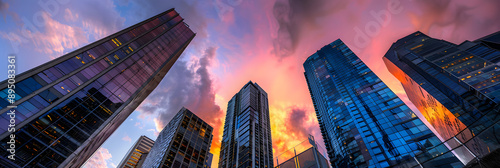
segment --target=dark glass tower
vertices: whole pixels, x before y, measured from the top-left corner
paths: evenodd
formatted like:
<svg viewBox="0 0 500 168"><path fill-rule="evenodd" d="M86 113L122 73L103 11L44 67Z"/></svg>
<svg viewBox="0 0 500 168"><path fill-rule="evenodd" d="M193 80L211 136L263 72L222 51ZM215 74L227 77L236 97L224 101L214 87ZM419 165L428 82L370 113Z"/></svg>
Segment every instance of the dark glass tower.
<svg viewBox="0 0 500 168"><path fill-rule="evenodd" d="M273 163L272 142L270 125L268 101L267 93L256 83L250 81L237 93L236 93L228 103L227 111L225 121L218 168L245 168L249 167L266 168L273 168Z"/></svg>
<svg viewBox="0 0 500 168"><path fill-rule="evenodd" d="M472 42L466 41L458 45L442 40L432 38L420 32L416 32L401 39L394 43L384 57L384 61L390 71L402 84L409 98L434 130L436 134L450 149L454 148L453 153L465 164L475 164L480 160L485 164L499 165L500 162L488 163L489 161L498 160L500 153L500 123L500 105L500 31Z"/></svg>
<svg viewBox="0 0 500 168"><path fill-rule="evenodd" d="M213 155L212 153L208 153L207 158L206 160L205 158L205 165L204 163L203 168L211 168L213 159Z"/></svg>
<svg viewBox="0 0 500 168"><path fill-rule="evenodd" d="M118 168L141 168L144 161L152 147L155 141L145 136L141 136L134 144L129 150L122 160L118 166Z"/></svg>
<svg viewBox="0 0 500 168"><path fill-rule="evenodd" d="M212 132L213 128L204 121L187 109L183 107L163 129L159 134L151 150L143 163L142 167L147 168L165 168L196 167L200 168L204 166L208 158L212 140Z"/></svg>
<svg viewBox="0 0 500 168"><path fill-rule="evenodd" d="M9 167L80 167L103 143L144 99L151 93L191 41L195 35L188 27L173 8L165 12L95 42L16 76L16 103L17 107L15 132L16 142L15 160L8 159L9 137L11 133L5 130L9 122L9 117L6 99L7 95L7 81L0 82L0 137L1 141L0 154L0 164Z"/></svg>
<svg viewBox="0 0 500 168"><path fill-rule="evenodd" d="M325 46L307 59L304 64L305 74L322 133L332 167L389 167L393 166L412 167L416 166L433 167L439 167L464 166L449 152L442 157L438 158L439 162L424 162L424 161L448 150L444 145L436 146L441 142L416 115L343 43L340 39Z"/></svg>

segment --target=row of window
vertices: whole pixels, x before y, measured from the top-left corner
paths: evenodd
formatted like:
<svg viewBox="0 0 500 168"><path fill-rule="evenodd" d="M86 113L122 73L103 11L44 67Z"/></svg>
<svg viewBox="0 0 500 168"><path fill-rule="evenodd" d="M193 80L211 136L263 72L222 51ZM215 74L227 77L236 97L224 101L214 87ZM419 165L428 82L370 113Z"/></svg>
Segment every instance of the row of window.
<svg viewBox="0 0 500 168"><path fill-rule="evenodd" d="M91 78L104 70L118 60L122 59L126 56L122 51L118 51L107 57L113 57L110 59L104 59L90 66L49 89L42 92L43 93L37 94L44 100L34 97L18 105L17 110L23 114L17 116L18 122L20 122L51 104ZM162 45L167 46L169 56L172 52L173 54L172 48L178 48L182 44L175 42L178 40L183 42L187 40L187 35L181 35L182 31L189 29L183 24L178 25L162 37ZM130 66L134 61L138 61L138 58L142 57L146 52L142 51L141 50L140 55L135 54L132 59L127 60L125 63L112 70L106 75L97 80L102 84L103 84L116 75L127 66ZM132 76L131 72L140 72L136 68L141 65L135 65L125 75ZM156 60L151 62L155 68L159 66L159 64L165 60ZM119 88L110 83L109 86L110 90L114 92ZM144 66L149 75L153 72L148 66ZM179 39L173 39L174 33L179 35ZM146 78L139 80L132 80L132 83L145 80ZM163 41L167 39L170 40L168 45ZM131 85L127 83L126 87L130 90ZM31 77L23 81L32 81ZM52 67L48 70L57 72ZM2 116L7 120L5 112ZM141 84L135 84L136 89ZM38 82L30 83L30 85L34 85ZM154 50L154 51L156 55L158 50ZM153 48L151 46L145 50ZM157 42L155 46L160 45ZM114 83L120 83L119 81ZM186 32L189 34L190 31Z"/></svg>
<svg viewBox="0 0 500 168"><path fill-rule="evenodd" d="M155 26L159 24L157 19L156 19L148 23L131 31L91 49L80 54L39 73L31 77L17 83L18 86L15 91L19 93L16 96L16 100L17 100L29 94L54 81L94 60L102 56L106 53L116 48L123 43L128 42L131 38L141 34L149 30L149 26ZM132 50L138 47L138 43L132 43L128 46L123 47L124 50ZM6 97L0 96L0 108L5 108ZM8 87L0 91L6 93ZM44 80L32 80L37 77ZM173 11L166 15L173 15L170 13L176 13ZM132 37L128 36L128 34L132 34ZM179 21L179 18L174 19Z"/></svg>
<svg viewBox="0 0 500 168"><path fill-rule="evenodd" d="M169 128L167 129L163 129L159 134L155 142L143 164L143 167L158 167L162 164L161 162L163 159L165 155L167 155L166 151L168 150L168 147L173 140L173 139L176 134L175 134L181 123L181 121L185 115L189 116L193 114L187 111L188 110L182 111L185 109L181 109L170 121L164 128Z"/></svg>
<svg viewBox="0 0 500 168"><path fill-rule="evenodd" d="M181 126L177 132L174 138L170 149L165 157L165 161L162 165L169 167L175 162L188 164L192 163L196 164L200 167L204 164L206 155L210 147L210 140L206 141L209 137L211 140L212 128L203 121L194 115L191 119L189 116L184 116ZM203 130L207 130L206 134L202 136L200 133ZM196 129L200 127L200 129Z"/></svg>
<svg viewBox="0 0 500 168"><path fill-rule="evenodd" d="M350 108L351 112L356 111L356 105L360 105L362 101L367 104L364 108L376 110L368 113L373 113L377 121L371 121L371 119L364 119L360 118L359 122L367 124L360 124L362 129L363 134L367 135L369 142L374 142L375 138L368 135L372 135L371 130L376 132L372 134L377 134L377 138L381 144L388 143L388 142L394 145L393 149L384 149L388 152L387 155L394 155L397 153L404 155L406 155L415 148L415 143L407 142L405 141L419 136L425 133L431 133L422 122L411 122L404 124L393 126L395 124L415 117L406 106L404 106L399 98L384 85L381 81L382 85L376 87L386 87L364 96L367 100L363 100L347 103L349 99L345 98L340 102L344 102ZM335 80L345 84L363 86L367 83L378 83L380 80L374 75L365 75L366 73L371 71L367 68L362 68L363 73L357 73L364 77L362 84L355 84L362 81L353 81L352 76L346 77L345 75L333 74L323 71L326 69L317 67L321 69L316 69L316 74L318 78L322 76L335 77ZM335 85L330 78L325 78L320 83L326 86L322 86L319 88L329 88L329 91L323 91L325 95L330 94L331 96L327 96L327 99L333 101L320 101L323 102L327 102L329 106L336 105L343 105L335 108L334 113L342 114L345 110L340 109L345 104L343 103L339 103L339 99L335 99L331 93L331 92L335 90L330 88ZM382 140L382 134L374 130L377 126L374 124L377 123L387 131L388 141ZM344 121L350 121L348 118L344 118L345 114L343 115L331 115L328 119L337 122L337 119L345 119ZM353 60L354 65L361 65L353 54L349 54L349 60ZM349 96L350 91L343 89L337 91L343 94L340 95ZM384 155L371 154L380 161L386 160L382 156ZM346 127L341 130L352 130L348 124L337 124L340 126ZM347 74L350 70L343 68L342 73ZM369 116L366 110L362 110L363 116ZM325 63L324 61L318 60L318 66L322 66L321 64ZM374 145L379 146L375 143L367 143L368 147ZM385 111L387 112L377 114L375 111ZM336 60L335 64L343 64ZM348 53L344 46L343 52ZM393 108L398 106L402 106L399 108ZM337 66L336 66L336 68L342 68ZM337 102L333 104L330 102ZM356 145L351 143L350 143L350 145ZM361 117L361 114L357 115ZM355 71L360 71L359 69Z"/></svg>
<svg viewBox="0 0 500 168"><path fill-rule="evenodd" d="M465 133L466 132L471 132L456 124L462 122L472 130L485 130L470 126L478 122L482 125L492 125L491 121L482 120L486 118L475 108L488 108L484 106L473 107L481 103L476 99L472 101L465 102L458 94L467 93L464 91L456 90L461 88L460 82L456 79L448 78L446 73L436 71L432 70L431 66L419 62L416 67L409 62L404 62L411 66L422 75L426 75L424 80L423 78L417 75L410 73L412 80L405 85L405 89L410 92L408 94L410 98L419 109L423 109L435 112L426 115L424 114L440 133L442 137L447 137L449 138L455 136L461 141L469 139ZM458 67L463 66L462 68L481 68L486 66L489 64L484 62L480 65L482 59L477 59L480 60L478 64L472 63L476 57L466 53L462 52L455 55L445 57L455 61L462 61L466 63L471 63L468 65L456 65L459 63L450 63L450 66ZM474 74L468 74L462 80L470 84L469 81L479 82L489 78L487 73L479 71ZM453 114L458 118L453 119L446 116L442 117L437 116L444 116L441 113L448 111L447 107L453 110ZM441 122L445 124L441 125L433 124L432 121L437 121ZM433 94L433 95L422 93L422 88L425 88L426 91ZM463 72L468 73L478 69L470 69ZM436 99L438 99L445 106L436 103ZM456 134L456 132L462 130L466 131L464 133ZM420 84L414 83L413 80L420 81ZM485 76L487 78L478 78L481 76ZM460 56L468 55L468 57L460 57ZM445 63L445 60L437 60ZM450 86L448 87L444 86L440 83ZM480 118L482 121L475 121ZM408 83L412 83L410 88ZM482 79L480 80L475 80L475 78ZM453 107L460 107L462 108L450 108ZM481 70L489 69L487 67ZM425 99L420 97L428 97Z"/></svg>
<svg viewBox="0 0 500 168"><path fill-rule="evenodd" d="M157 68L161 65L157 64L154 64L154 62L164 61L169 57L165 56L166 52L162 50L162 54L153 51L154 54L149 54L140 60L137 60L142 57L139 55L129 58L129 60L136 60L128 62L129 63L134 63L134 65L129 65L125 62L115 67L111 72L119 73L119 69L124 69L120 72L125 72L125 67L129 67L128 69L138 68L131 72L139 72L132 76L126 76L125 73L121 73L114 78L115 80L110 81L114 75L110 76L110 72L98 79L107 79L105 80L97 80L78 93L87 93L87 97L78 97L86 94L76 94L61 104L56 109L67 107L69 101L80 100L84 102L78 107L78 103L69 107L76 107L65 115L64 111L70 111L65 109L61 115L68 119L75 118L73 125L81 126L77 131L87 135L75 141L68 141L71 142L82 142L105 120L120 106L122 102L126 101L131 94L134 93L136 88L143 84L139 84L131 90L129 90L124 86L130 83L124 81L138 76L140 79L130 81L128 82L139 81L145 81L153 73L144 72L143 68L150 66ZM45 135L55 140L44 141L45 145L43 146L48 146L48 144L56 145L56 139L64 134L64 129L57 129L50 131L49 129L59 128L56 125L62 128L69 128L72 126L59 126L66 120L60 119L52 122L52 126L48 127L49 122L45 124L45 131L43 131L44 127L36 126L34 127L39 129L38 132L45 133ZM62 155L69 155L74 149L70 149L64 150L64 146L56 151ZM38 124L48 120L42 118L40 120L32 122L34 124ZM92 89L99 88L100 86L104 86L98 91L91 92ZM65 145L65 147L79 146L79 144L73 145ZM102 119L100 119L91 113L87 113L91 111ZM30 160L25 158L18 160L22 161L28 161ZM144 60L151 65L138 65L141 64L145 64ZM149 57L153 57L155 56L156 60L150 60ZM104 100L101 106L99 100ZM47 114L53 114L54 109ZM39 136L33 136L42 141ZM37 155L35 154L31 153L32 158ZM158 43L151 43L151 45L158 45ZM51 134L51 132L58 133L58 135ZM51 117L55 120L60 117ZM31 142L37 142L34 138ZM123 83L124 87L119 88ZM19 146L22 146L22 142L20 142ZM31 143L26 143L25 147ZM43 150L34 150L38 152ZM19 153L23 153L22 149ZM82 114L89 114L86 116ZM122 81L116 81L117 79ZM85 103L91 101L91 103ZM95 108L98 110L93 110Z"/></svg>

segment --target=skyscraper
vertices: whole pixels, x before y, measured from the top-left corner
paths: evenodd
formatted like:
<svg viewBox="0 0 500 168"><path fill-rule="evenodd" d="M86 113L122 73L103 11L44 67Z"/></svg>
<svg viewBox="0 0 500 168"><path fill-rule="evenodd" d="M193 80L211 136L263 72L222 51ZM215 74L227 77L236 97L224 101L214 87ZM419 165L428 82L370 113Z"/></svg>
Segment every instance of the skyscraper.
<svg viewBox="0 0 500 168"><path fill-rule="evenodd" d="M428 158L432 158L437 154L449 151L444 145L436 146L441 142L414 113L339 39L338 39L322 48L307 59L304 64L305 74L322 133L331 163L333 167L380 167L401 166L412 167L421 165L425 167L454 166L463 166L452 154L448 153L437 159L440 162L426 162Z"/></svg>
<svg viewBox="0 0 500 168"><path fill-rule="evenodd" d="M148 168L162 168L166 167L170 168L191 167L203 167L208 159L213 136L212 133L213 128L204 121L187 109L183 107L163 129L159 134L153 146L141 167Z"/></svg>
<svg viewBox="0 0 500 168"><path fill-rule="evenodd" d="M141 168L144 161L152 147L155 141L145 136L141 136L134 144L129 150L122 160L118 166L118 168Z"/></svg>
<svg viewBox="0 0 500 168"><path fill-rule="evenodd" d="M53 60L16 76L16 102L12 105L17 105L15 141L15 160L8 159L9 139L11 132L7 132L9 121L7 97L7 81L3 81L0 85L0 137L1 141L0 154L0 164L9 167L80 167L103 143L144 99L151 93L191 41L195 35L188 27L173 8L153 17Z"/></svg>
<svg viewBox="0 0 500 168"><path fill-rule="evenodd" d="M420 32L415 32L395 42L385 55L383 59L389 70L402 84L410 100L419 110L421 114L429 123L429 127L433 128L437 136L451 148L457 148L452 152L465 164L475 164L478 160L485 161L483 165L495 158L500 156L498 149L500 145L500 118L499 114L500 90L500 68L499 64L500 58L500 32L485 37L474 41L466 41L458 45L442 40L432 38ZM498 161L493 165L499 165ZM497 153L492 155L489 153Z"/></svg>
<svg viewBox="0 0 500 168"><path fill-rule="evenodd" d="M269 168L273 167L273 159L271 134L267 93L256 83L250 81L237 93L236 93L228 103L227 111L224 125L224 129L219 160L219 168L241 168L252 167Z"/></svg>

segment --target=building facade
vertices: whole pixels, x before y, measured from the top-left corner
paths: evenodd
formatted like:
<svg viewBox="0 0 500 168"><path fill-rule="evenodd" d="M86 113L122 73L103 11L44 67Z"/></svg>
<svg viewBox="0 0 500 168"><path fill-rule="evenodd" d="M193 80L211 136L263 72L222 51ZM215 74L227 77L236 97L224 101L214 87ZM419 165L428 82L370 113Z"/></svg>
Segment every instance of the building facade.
<svg viewBox="0 0 500 168"><path fill-rule="evenodd" d="M118 166L118 168L141 168L144 161L152 147L155 141L145 136L141 136L134 144L129 150Z"/></svg>
<svg viewBox="0 0 500 168"><path fill-rule="evenodd" d="M190 111L183 107L163 129L159 134L154 144L144 162L142 167L147 168L165 168L195 167L202 168L205 164L209 156L209 153L213 136L212 134L213 128L208 124Z"/></svg>
<svg viewBox="0 0 500 168"><path fill-rule="evenodd" d="M250 81L237 93L236 93L228 103L227 111L224 126L224 130L221 145L221 150L219 158L219 168L246 168L248 167L269 168L273 167L273 161L272 144L270 124L268 98L267 94L257 83L253 83Z"/></svg>
<svg viewBox="0 0 500 168"><path fill-rule="evenodd" d="M331 167L328 160L319 152L318 146L312 135L309 135L308 139L295 146L291 148L286 151L281 152L276 158L275 168L329 168Z"/></svg>
<svg viewBox="0 0 500 168"><path fill-rule="evenodd" d="M205 163L203 167L204 168L211 168L212 166L213 157L214 157L212 153L209 153L206 160L205 159Z"/></svg>
<svg viewBox="0 0 500 168"><path fill-rule="evenodd" d="M383 59L389 70L402 84L410 100L419 110L423 119L427 120L437 136L447 145L464 164L475 164L479 161L483 162L482 165L499 165L500 161L493 161L500 156L498 149L500 145L500 118L499 114L500 90L500 68L499 64L500 58L500 31L475 41L466 41L458 45L442 40L432 38L420 32L415 32L395 42L385 55Z"/></svg>
<svg viewBox="0 0 500 168"><path fill-rule="evenodd" d="M424 164L419 161L429 158L433 158L436 154L449 151L444 145L438 146L441 142L415 114L339 39L321 48L304 62L305 75L316 112L331 165L335 167L457 167L463 166L450 152L437 160L440 162L428 162Z"/></svg>
<svg viewBox="0 0 500 168"><path fill-rule="evenodd" d="M16 76L15 101L12 105L17 106L15 115L16 143L15 160L8 159L9 137L11 133L5 129L9 123L7 96L7 80L0 83L0 145L0 165L11 167L80 167L103 143L152 91L159 83L190 42L196 36L188 27L173 8L151 18L90 44Z"/></svg>

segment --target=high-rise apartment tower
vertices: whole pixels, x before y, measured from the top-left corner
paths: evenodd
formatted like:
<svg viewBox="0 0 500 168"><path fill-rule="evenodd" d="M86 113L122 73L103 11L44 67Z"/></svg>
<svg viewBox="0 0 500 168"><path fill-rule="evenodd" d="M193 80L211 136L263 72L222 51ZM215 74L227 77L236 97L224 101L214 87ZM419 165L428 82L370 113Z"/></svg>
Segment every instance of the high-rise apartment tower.
<svg viewBox="0 0 500 168"><path fill-rule="evenodd" d="M228 104L221 147L221 152L219 158L219 168L244 168L248 167L271 168L273 167L273 161L272 144L270 124L269 114L268 97L266 92L258 85L250 81L244 85L242 89L232 97Z"/></svg>

